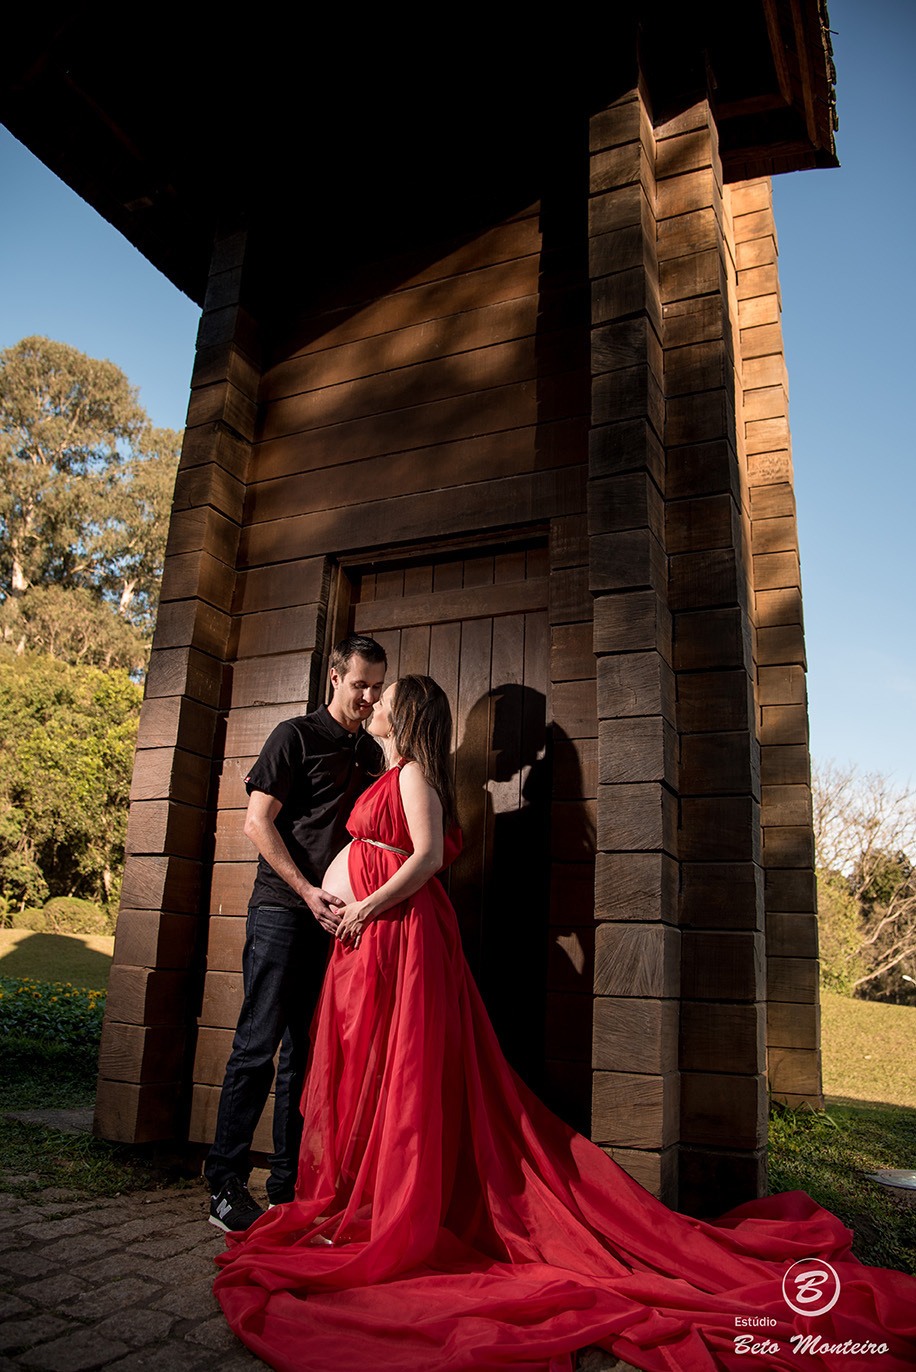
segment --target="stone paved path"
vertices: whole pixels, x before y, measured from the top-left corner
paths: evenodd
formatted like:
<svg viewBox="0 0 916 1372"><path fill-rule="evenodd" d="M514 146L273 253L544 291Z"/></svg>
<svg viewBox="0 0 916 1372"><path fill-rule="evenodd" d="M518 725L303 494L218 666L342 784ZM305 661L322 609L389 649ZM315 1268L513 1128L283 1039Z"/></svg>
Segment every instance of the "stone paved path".
<svg viewBox="0 0 916 1372"><path fill-rule="evenodd" d="M265 1368L231 1333L212 1294L213 1258L224 1246L223 1236L207 1222L209 1198L203 1183L100 1200L78 1199L73 1192L51 1188L22 1199L0 1193L0 1372L23 1369L33 1372L84 1372L102 1368L126 1372L252 1372Z"/></svg>

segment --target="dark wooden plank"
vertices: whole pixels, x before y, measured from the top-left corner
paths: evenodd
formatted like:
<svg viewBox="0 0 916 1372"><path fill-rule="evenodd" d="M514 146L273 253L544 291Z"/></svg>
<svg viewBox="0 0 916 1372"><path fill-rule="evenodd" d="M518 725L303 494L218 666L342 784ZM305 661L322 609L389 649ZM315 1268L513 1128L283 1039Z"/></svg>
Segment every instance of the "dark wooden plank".
<svg viewBox="0 0 916 1372"><path fill-rule="evenodd" d="M132 855L126 859L121 897L127 907L135 909L167 910L179 913L195 914L199 912L203 875L201 863L187 858L165 855Z"/></svg>
<svg viewBox="0 0 916 1372"><path fill-rule="evenodd" d="M108 1080L139 1083L162 1082L176 1083L181 1079L185 1047L184 1037L172 1027L155 1027L108 1022L103 1028L99 1051L99 1074Z"/></svg>
<svg viewBox="0 0 916 1372"><path fill-rule="evenodd" d="M309 654L320 649L324 626L325 604L314 603L236 617L230 648L231 655L236 659L261 658L281 653Z"/></svg>
<svg viewBox="0 0 916 1372"><path fill-rule="evenodd" d="M629 471L644 470L649 473L659 490L664 489L666 461L658 433L646 419L622 419L612 424L595 426L588 435L589 474L594 479Z"/></svg>
<svg viewBox="0 0 916 1372"><path fill-rule="evenodd" d="M635 652L598 657L598 712L601 719L660 715L673 724L675 719L675 699L674 674L658 652Z"/></svg>
<svg viewBox="0 0 916 1372"><path fill-rule="evenodd" d="M773 914L768 910L766 922L766 947L768 957L787 957L818 958L818 934L817 917L814 911L814 873L796 872L792 874L803 888L802 900L807 897L809 913L782 912L786 908L778 904ZM802 882L806 875L809 881Z"/></svg>
<svg viewBox="0 0 916 1372"><path fill-rule="evenodd" d="M678 1006L676 1000L597 997L595 999L592 1062L594 1068L636 1073L665 1074L678 1070Z"/></svg>
<svg viewBox="0 0 916 1372"><path fill-rule="evenodd" d="M224 611L230 610L236 583L235 569L205 551L198 550L182 554L174 554L165 560L161 588L161 602L194 598L198 598Z"/></svg>
<svg viewBox="0 0 916 1372"><path fill-rule="evenodd" d="M548 585L545 579L497 585L471 583L460 591L444 591L425 595L380 599L356 606L355 627L357 632L372 634L377 630L395 625L408 626L511 614L547 607ZM477 573L483 570L478 558L472 565Z"/></svg>
<svg viewBox="0 0 916 1372"><path fill-rule="evenodd" d="M767 961L767 996L770 1001L782 1001L810 1003L816 1000L818 984L818 965L816 959L792 957L769 957Z"/></svg>
<svg viewBox="0 0 916 1372"><path fill-rule="evenodd" d="M726 862L761 861L760 804L747 794L721 797L691 797L681 799L681 824L679 834L679 850L683 861L707 861L716 858Z"/></svg>
<svg viewBox="0 0 916 1372"><path fill-rule="evenodd" d="M753 664L752 629L750 617L741 607L678 612L674 617L673 664L677 672L703 671L740 665L750 674Z"/></svg>
<svg viewBox="0 0 916 1372"><path fill-rule="evenodd" d="M606 852L625 851L650 851L661 850L675 856L677 850L677 801L662 783L647 783L629 783L607 786L599 784L597 841L599 850Z"/></svg>
<svg viewBox="0 0 916 1372"><path fill-rule="evenodd" d="M207 806L210 792L211 770L209 758L190 753L185 750L167 748L145 749L138 752L135 759L130 795L131 801L169 799L203 809Z"/></svg>
<svg viewBox="0 0 916 1372"><path fill-rule="evenodd" d="M592 1136L597 1143L628 1145L635 1148L661 1148L675 1142L678 1132L677 1074L667 1076L599 1071L594 1074L593 1085Z"/></svg>
<svg viewBox="0 0 916 1372"><path fill-rule="evenodd" d="M646 718L632 718L601 721L599 728L599 782L606 784L637 782L665 781L674 788L677 780L677 737L672 727L660 715Z"/></svg>
<svg viewBox="0 0 916 1372"><path fill-rule="evenodd" d="M755 718L753 684L747 672L741 668L714 672L682 673L678 675L678 726L683 733L707 731L718 732L749 729Z"/></svg>
<svg viewBox="0 0 916 1372"><path fill-rule="evenodd" d="M235 614L247 614L325 601L328 595L329 571L326 557L319 556L245 571L239 574L232 608Z"/></svg>
<svg viewBox="0 0 916 1372"><path fill-rule="evenodd" d="M757 1002L763 999L764 979L764 936L753 931L717 930L713 931L685 929L682 936L681 993L684 1000L739 1001Z"/></svg>
<svg viewBox="0 0 916 1372"><path fill-rule="evenodd" d="M590 621L585 623L554 625L550 637L550 675L553 682L584 679L595 676L596 665L593 641L593 626Z"/></svg>
<svg viewBox="0 0 916 1372"><path fill-rule="evenodd" d="M122 1024L184 1026L192 987L187 969L152 969L114 964L110 970L106 1008L106 1020Z"/></svg>
<svg viewBox="0 0 916 1372"><path fill-rule="evenodd" d="M560 682L554 684L552 691L552 716L554 724L560 728L569 739L595 737L597 733L596 683L593 677L587 680Z"/></svg>
<svg viewBox="0 0 916 1372"><path fill-rule="evenodd" d="M153 801L136 801L130 808L125 846L127 854L152 854L165 853L187 858L200 857L202 843L208 826L207 812L199 808L162 799Z"/></svg>
<svg viewBox="0 0 916 1372"><path fill-rule="evenodd" d="M738 794L744 793L760 797L760 755L755 735L747 730L725 732L707 732L683 735L681 739L680 780L680 792L681 796L716 795L732 792Z"/></svg>
<svg viewBox="0 0 916 1372"><path fill-rule="evenodd" d="M682 1141L691 1144L714 1144L720 1147L725 1137L732 1149L762 1147L766 1141L767 1102L766 1079L762 1074L737 1075L724 1073L704 1074L690 1072L681 1075Z"/></svg>
<svg viewBox="0 0 916 1372"><path fill-rule="evenodd" d="M685 862L681 865L680 920L683 927L763 930L763 893L764 874L760 864L752 860L734 862L713 860L709 862Z"/></svg>
<svg viewBox="0 0 916 1372"><path fill-rule="evenodd" d="M118 963L137 967L183 969L189 966L195 952L201 922L196 915L184 915L167 912L131 909L122 902L118 917L115 946L115 959Z"/></svg>
<svg viewBox="0 0 916 1372"><path fill-rule="evenodd" d="M648 528L661 542L665 527L665 508L659 490L646 471L638 471L592 480L589 485L589 533L593 535L614 531Z"/></svg>
<svg viewBox="0 0 916 1372"><path fill-rule="evenodd" d="M677 921L678 867L672 858L660 852L615 852L597 854L595 874L595 918L618 921L627 920L640 922Z"/></svg>
<svg viewBox="0 0 916 1372"><path fill-rule="evenodd" d="M658 651L665 660L670 662L672 623L665 596L653 589L643 590L628 590L596 595L594 602L594 648L596 653L614 653L644 650Z"/></svg>
<svg viewBox="0 0 916 1372"><path fill-rule="evenodd" d="M764 1069L765 1059L765 1008L761 1003L737 1005L684 1001L681 1006L680 1041L680 1063L682 1070L692 1072L732 1072L755 1075Z"/></svg>

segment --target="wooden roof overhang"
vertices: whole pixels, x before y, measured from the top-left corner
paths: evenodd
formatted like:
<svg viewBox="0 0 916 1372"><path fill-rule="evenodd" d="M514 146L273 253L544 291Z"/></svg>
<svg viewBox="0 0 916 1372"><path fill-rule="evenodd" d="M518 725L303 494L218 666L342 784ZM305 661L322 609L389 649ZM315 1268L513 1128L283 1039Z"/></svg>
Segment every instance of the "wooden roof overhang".
<svg viewBox="0 0 916 1372"><path fill-rule="evenodd" d="M469 204L529 191L536 159L572 109L599 109L633 84L637 50L657 117L664 118L707 95L717 116L724 173L730 181L810 167L836 165L832 61L824 0L711 0L693 4L637 3L609 5L599 21L552 18L550 33L539 37L533 25L478 32L468 17L419 66L406 34L383 22L304 18L233 25L150 10L149 31L125 28L122 13L97 6L37 7L10 19L0 60L0 116L10 130L195 301L203 301L214 231L243 218L288 210L314 245L343 253L358 235L391 236L433 214L467 213Z"/></svg>

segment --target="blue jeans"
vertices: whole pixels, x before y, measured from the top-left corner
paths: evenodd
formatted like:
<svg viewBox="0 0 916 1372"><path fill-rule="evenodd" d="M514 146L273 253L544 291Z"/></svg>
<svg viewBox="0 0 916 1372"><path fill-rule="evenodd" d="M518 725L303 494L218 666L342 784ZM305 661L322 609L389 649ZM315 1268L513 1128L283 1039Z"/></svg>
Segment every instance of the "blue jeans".
<svg viewBox="0 0 916 1372"><path fill-rule="evenodd" d="M277 1070L273 1124L273 1145L267 1189L270 1200L289 1197L295 1184L302 1127L300 1103L309 1051L309 1030L322 983L330 939L307 908L289 909L273 906L251 906L248 913L242 965L244 997L220 1099L215 1136L204 1170L214 1195L234 1176L246 1181L251 1169L250 1151L255 1129L266 1104L274 1074L273 1059L279 1045L281 1049Z"/></svg>

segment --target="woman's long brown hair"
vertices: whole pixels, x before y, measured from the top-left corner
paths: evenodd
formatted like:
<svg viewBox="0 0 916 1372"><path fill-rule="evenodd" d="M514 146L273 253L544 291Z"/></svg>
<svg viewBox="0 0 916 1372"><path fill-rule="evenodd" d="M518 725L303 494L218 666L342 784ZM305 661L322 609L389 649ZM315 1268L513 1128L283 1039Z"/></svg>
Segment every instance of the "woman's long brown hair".
<svg viewBox="0 0 916 1372"><path fill-rule="evenodd" d="M443 820L445 831L458 821L454 780L451 762L452 722L451 710L445 692L432 678L420 675L407 675L397 679L390 710L394 744L401 757L416 762L439 797L443 810Z"/></svg>

